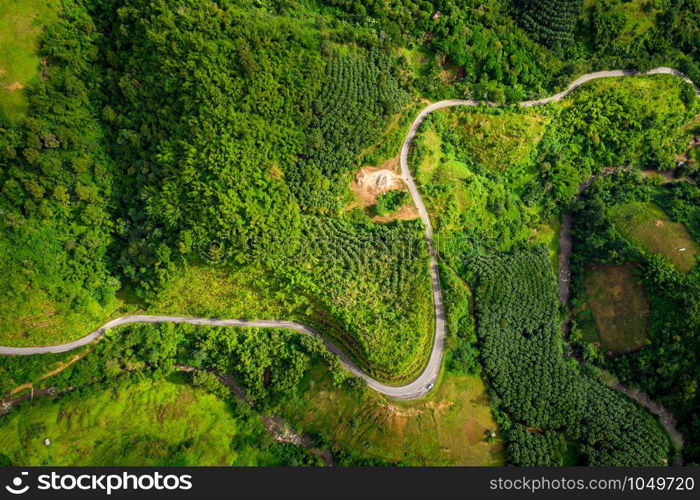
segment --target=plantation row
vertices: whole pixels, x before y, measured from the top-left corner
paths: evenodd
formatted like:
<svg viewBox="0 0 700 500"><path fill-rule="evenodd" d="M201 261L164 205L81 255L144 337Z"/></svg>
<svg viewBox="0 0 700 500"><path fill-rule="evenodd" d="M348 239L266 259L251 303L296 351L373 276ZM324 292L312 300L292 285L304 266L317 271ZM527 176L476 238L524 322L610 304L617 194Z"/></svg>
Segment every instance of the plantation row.
<svg viewBox="0 0 700 500"><path fill-rule="evenodd" d="M339 210L343 176L356 167L358 153L378 138L381 131L386 128L389 118L410 102L410 96L399 86L395 58L376 49L366 51L354 51L335 54L327 64L324 82L320 93L313 102L314 116L310 125L307 148L295 170L288 173L288 178L303 210L314 213L336 214Z"/></svg>
<svg viewBox="0 0 700 500"><path fill-rule="evenodd" d="M573 36L582 5L582 0L520 0L520 16L519 21L522 27L534 35L536 39L549 46L565 46L573 41Z"/></svg>
<svg viewBox="0 0 700 500"><path fill-rule="evenodd" d="M643 409L580 368L573 358L565 359L560 331L556 282L547 253L542 247L479 261L474 267L476 279L476 316L481 355L487 377L492 387L502 430L508 441L508 461L520 465L562 465L567 447L574 447L584 463L591 465L663 465L670 452L670 440L657 422Z"/></svg>
<svg viewBox="0 0 700 500"><path fill-rule="evenodd" d="M421 227L418 223L406 223L370 226L353 225L345 220L313 216L303 216L303 238L310 240L294 264L283 266L281 270L288 278L319 299L331 314L340 321L359 351L354 353L364 362L363 367L380 376L394 378L416 368L415 363L421 363L432 334L432 307L427 255Z"/></svg>

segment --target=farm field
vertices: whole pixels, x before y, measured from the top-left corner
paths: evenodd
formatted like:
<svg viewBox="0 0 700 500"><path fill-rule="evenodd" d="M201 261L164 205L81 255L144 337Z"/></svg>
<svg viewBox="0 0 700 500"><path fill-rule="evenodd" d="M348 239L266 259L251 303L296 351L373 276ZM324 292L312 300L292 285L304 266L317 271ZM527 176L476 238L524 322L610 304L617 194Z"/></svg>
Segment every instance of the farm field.
<svg viewBox="0 0 700 500"><path fill-rule="evenodd" d="M688 272L696 265L697 257L700 253L700 246L693 240L684 226L669 219L667 215L658 207L650 203L632 203L616 208L613 216L616 226L622 235L648 252L664 255L682 272Z"/></svg>
<svg viewBox="0 0 700 500"><path fill-rule="evenodd" d="M619 266L596 264L589 269L585 281L585 290L587 301L594 318L593 329L597 330L604 350L616 354L629 352L644 346L648 335L649 304L646 298L634 265L630 264ZM592 338L591 327L586 329Z"/></svg>

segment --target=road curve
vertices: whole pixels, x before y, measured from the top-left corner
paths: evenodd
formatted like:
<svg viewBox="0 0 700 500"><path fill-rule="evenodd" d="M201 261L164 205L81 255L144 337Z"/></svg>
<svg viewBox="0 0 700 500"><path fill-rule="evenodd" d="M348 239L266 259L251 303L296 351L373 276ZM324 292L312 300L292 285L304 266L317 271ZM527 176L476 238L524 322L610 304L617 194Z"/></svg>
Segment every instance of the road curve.
<svg viewBox="0 0 700 500"><path fill-rule="evenodd" d="M478 106L484 104L491 106L497 106L494 102L484 101L453 99L433 103L424 108L414 120L401 147L400 160L402 176L425 227L427 244L430 255L430 271L432 284L435 320L435 328L431 353L424 369L418 377L405 385L394 386L381 383L363 372L335 345L310 327L293 321L269 320L216 319L155 315L135 315L122 317L109 321L93 332L75 341L59 345L35 347L8 347L0 346L0 355L25 355L66 352L88 344L105 334L107 330L122 325L136 323L159 323L166 322L228 327L254 327L287 329L320 338L330 352L338 356L349 371L355 375L365 380L369 387L378 392L397 399L414 399L426 395L437 380L442 362L444 352L445 332L445 314L438 271L437 251L434 246L432 225L428 213L409 169L408 158L410 147L425 117L433 111L454 106ZM599 71L581 76L569 85L564 91L546 98L520 102L520 107L531 107L561 100L581 85L595 79L611 77L621 77L637 75L668 74L674 75L694 86L696 93L700 96L700 90L686 75L675 69L667 67L659 67L643 73L630 70Z"/></svg>

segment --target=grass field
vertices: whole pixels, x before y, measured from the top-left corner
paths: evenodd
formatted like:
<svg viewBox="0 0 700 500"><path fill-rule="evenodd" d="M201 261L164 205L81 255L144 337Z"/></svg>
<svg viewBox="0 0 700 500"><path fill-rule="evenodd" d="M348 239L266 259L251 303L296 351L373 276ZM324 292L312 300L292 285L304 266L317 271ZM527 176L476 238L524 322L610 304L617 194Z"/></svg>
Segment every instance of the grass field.
<svg viewBox="0 0 700 500"><path fill-rule="evenodd" d="M604 349L616 353L623 353L635 350L643 346L647 337L647 327L649 306L638 278L635 274L634 264L626 264L622 266L604 265L596 265L589 270L585 279L585 291L588 304L595 320L595 324ZM593 329L589 326L584 332L588 331L588 335L593 338Z"/></svg>
<svg viewBox="0 0 700 500"><path fill-rule="evenodd" d="M682 272L689 272L697 262L697 257L700 253L700 247L692 239L685 227L681 224L672 221L660 208L653 204L637 202L623 205L615 209L613 216L617 228L623 236L646 251L667 256L674 265Z"/></svg>
<svg viewBox="0 0 700 500"><path fill-rule="evenodd" d="M26 86L39 76L40 59L37 53L39 46L39 38L44 25L57 17L57 13L60 7L60 0L0 0L0 114L11 120L16 120L22 115L26 107L26 101L22 88Z"/></svg>
<svg viewBox="0 0 700 500"><path fill-rule="evenodd" d="M0 450L13 464L25 466L44 465L60 466L65 465L147 465L151 466L182 465L277 465L275 458L265 448L273 443L257 418L240 418L229 404L203 390L184 383L181 376L167 380L145 380L139 383L125 384L114 390L92 391L85 398L79 389L74 395L56 400L42 399L30 404L25 403L0 421ZM46 437L51 440L50 447L43 444Z"/></svg>
<svg viewBox="0 0 700 500"><path fill-rule="evenodd" d="M335 388L328 373L320 367L315 367L305 384L305 390L280 410L296 429L309 433L323 433L334 445L359 457L371 457L393 462L399 461L412 465L503 465L503 443L498 437L489 444L485 439L486 431L496 429L483 382L476 376L446 374L430 398L410 403L389 402L373 392Z"/></svg>

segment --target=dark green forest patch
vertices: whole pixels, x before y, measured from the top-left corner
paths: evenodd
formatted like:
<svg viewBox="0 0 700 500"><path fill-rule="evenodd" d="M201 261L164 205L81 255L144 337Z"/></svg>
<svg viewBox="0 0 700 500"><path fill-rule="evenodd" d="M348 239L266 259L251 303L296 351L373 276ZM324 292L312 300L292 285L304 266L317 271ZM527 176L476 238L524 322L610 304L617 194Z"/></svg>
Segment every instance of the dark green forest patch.
<svg viewBox="0 0 700 500"><path fill-rule="evenodd" d="M506 434L508 462L519 465L563 465L567 450L567 442L577 442L582 465L662 465L667 463L671 449L669 437L652 416L625 396L608 387L594 375L585 371L571 358L565 358L560 322L556 282L545 249L539 248L481 259L474 267L476 278L476 303L475 310L481 357L492 391L492 400L497 410L499 425Z"/></svg>

